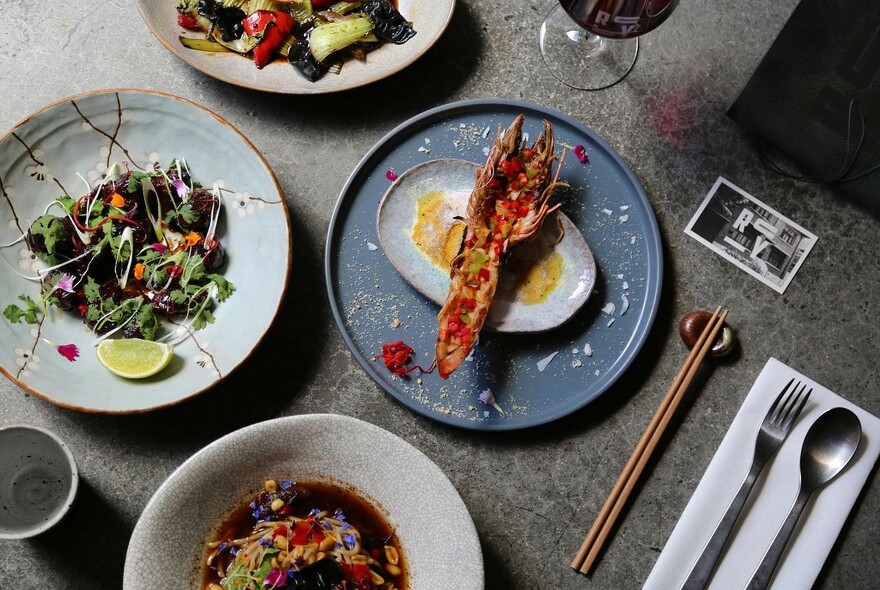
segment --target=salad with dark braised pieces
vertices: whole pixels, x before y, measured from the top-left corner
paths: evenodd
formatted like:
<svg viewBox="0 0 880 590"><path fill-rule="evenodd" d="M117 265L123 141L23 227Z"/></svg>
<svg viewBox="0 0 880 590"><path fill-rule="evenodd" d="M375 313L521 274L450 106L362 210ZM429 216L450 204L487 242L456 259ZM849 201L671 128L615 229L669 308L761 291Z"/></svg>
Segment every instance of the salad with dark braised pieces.
<svg viewBox="0 0 880 590"><path fill-rule="evenodd" d="M12 323L38 323L53 306L80 317L102 339L115 334L129 339L160 340L172 345L214 321L214 302L227 299L235 288L221 273L227 258L216 231L222 208L220 188L206 189L193 180L185 161L175 159L168 168L143 171L124 171L114 163L98 186L76 199L64 194L53 201L44 214L35 220L21 238L42 263L35 276L26 278L42 283L38 301L27 295L20 296L22 305L8 304L3 314ZM161 318L173 322L175 328L163 332Z"/></svg>
<svg viewBox="0 0 880 590"><path fill-rule="evenodd" d="M187 29L204 31L204 38L180 36L180 42L186 47L194 50L224 52L229 51L252 57L257 68L263 68L277 57L285 58L307 79L314 82L328 72L339 73L346 58L366 60L367 54L385 42L403 44L417 34L411 24L399 12L391 0L178 0L178 24Z"/></svg>

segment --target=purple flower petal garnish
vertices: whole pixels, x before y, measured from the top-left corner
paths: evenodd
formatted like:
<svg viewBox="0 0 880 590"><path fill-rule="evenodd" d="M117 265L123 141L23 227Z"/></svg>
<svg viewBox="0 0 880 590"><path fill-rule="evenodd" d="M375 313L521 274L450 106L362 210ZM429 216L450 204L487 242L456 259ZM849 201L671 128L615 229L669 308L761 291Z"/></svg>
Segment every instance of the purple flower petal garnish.
<svg viewBox="0 0 880 590"><path fill-rule="evenodd" d="M579 162L584 163L589 161L588 155L584 146L579 144L572 148L572 151Z"/></svg>
<svg viewBox="0 0 880 590"><path fill-rule="evenodd" d="M290 488L293 484L290 480L283 480L280 485L280 486L282 490L286 490Z"/></svg>
<svg viewBox="0 0 880 590"><path fill-rule="evenodd" d="M164 255L167 249L164 243L157 242L152 244L151 243L151 247L162 255Z"/></svg>
<svg viewBox="0 0 880 590"><path fill-rule="evenodd" d="M171 184L173 185L179 197L183 200L185 200L187 195L190 193L190 189L181 179L177 178L177 179L172 180Z"/></svg>
<svg viewBox="0 0 880 590"><path fill-rule="evenodd" d="M269 585L274 587L279 585L284 582L287 576L285 571L277 568L273 568L266 577L263 582L264 585Z"/></svg>
<svg viewBox="0 0 880 590"><path fill-rule="evenodd" d="M478 398L480 402L486 405L494 405L496 402L493 392L489 389L485 389L480 393Z"/></svg>
<svg viewBox="0 0 880 590"><path fill-rule="evenodd" d="M70 274L64 274L61 278L56 284L55 287L68 293L73 293L74 291L73 282L75 277Z"/></svg>
<svg viewBox="0 0 880 590"><path fill-rule="evenodd" d="M386 173L385 175L388 180L392 182L398 179L398 175L397 174L393 169L389 169Z"/></svg>

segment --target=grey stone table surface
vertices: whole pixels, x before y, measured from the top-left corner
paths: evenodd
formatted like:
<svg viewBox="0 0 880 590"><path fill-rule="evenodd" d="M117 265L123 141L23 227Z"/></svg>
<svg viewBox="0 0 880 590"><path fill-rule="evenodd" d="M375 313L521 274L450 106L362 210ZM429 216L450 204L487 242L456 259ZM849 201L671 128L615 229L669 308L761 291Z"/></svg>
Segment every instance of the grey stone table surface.
<svg viewBox="0 0 880 590"><path fill-rule="evenodd" d="M173 93L196 101L226 117L254 142L274 169L286 194L292 219L294 258L292 281L280 316L254 356L219 387L179 406L146 415L106 416L70 412L31 396L5 380L0 384L0 424L25 423L50 428L68 442L80 464L83 484L71 515L51 533L28 541L0 541L0 578L5 588L120 588L126 543L152 493L180 463L211 441L248 424L281 416L329 411L364 419L397 434L426 453L451 478L471 512L483 545L488 588L637 588L645 580L757 374L772 355L876 414L880 414L880 327L880 222L827 188L796 183L764 169L744 132L724 114L797 4L796 0L745 3L734 0L684 0L667 23L644 38L641 58L628 80L602 93L585 93L562 86L545 70L537 46L537 31L551 0L459 0L450 29L420 61L394 77L358 90L322 97L272 96L231 86L198 73L163 48L143 24L133 3L123 0L50 2L0 0L0 128L5 129L41 106L73 93L100 88L141 87ZM595 403L549 426L492 436L454 429L413 414L380 390L354 361L334 324L325 292L322 261L328 219L348 173L381 135L411 115L454 100L485 97L522 98L559 109L590 125L628 161L650 196L663 237L666 266L659 315L645 348L622 380ZM686 354L674 330L684 312L727 304L742 344L736 359L716 367L680 420L642 484L593 575L586 579L568 564ZM719 174L730 179L819 235L819 242L784 295L777 294L684 235L682 230ZM820 576L817 588L877 588L880 487L873 473Z"/></svg>

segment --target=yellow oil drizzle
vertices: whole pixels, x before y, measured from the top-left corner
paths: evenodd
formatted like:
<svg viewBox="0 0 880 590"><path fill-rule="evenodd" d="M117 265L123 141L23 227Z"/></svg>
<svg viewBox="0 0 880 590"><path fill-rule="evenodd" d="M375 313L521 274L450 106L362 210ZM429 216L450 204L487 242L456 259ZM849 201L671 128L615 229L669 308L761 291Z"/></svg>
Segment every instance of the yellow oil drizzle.
<svg viewBox="0 0 880 590"><path fill-rule="evenodd" d="M436 266L445 272L449 272L451 260L459 253L466 225L460 221L454 221L450 227L449 223L454 213L446 207L443 193L439 191L431 191L421 196L417 202L416 221L412 229L412 240L420 251ZM516 276L509 281L502 280L499 293L506 298L514 299L526 305L536 305L545 301L558 286L563 274L564 259L552 246L543 242L530 244L527 257L517 256L517 249L513 249L513 257L509 265Z"/></svg>
<svg viewBox="0 0 880 590"><path fill-rule="evenodd" d="M556 288L562 276L564 263L563 258L557 251L553 252L530 265L516 288L516 299L527 305L535 305L544 302Z"/></svg>
<svg viewBox="0 0 880 590"><path fill-rule="evenodd" d="M449 271L451 261L459 252L465 227L464 222L456 221L447 229L448 221L452 216L451 211L444 211L444 194L436 190L425 194L418 199L416 221L412 230L412 238L417 247L432 263L440 268L445 272Z"/></svg>

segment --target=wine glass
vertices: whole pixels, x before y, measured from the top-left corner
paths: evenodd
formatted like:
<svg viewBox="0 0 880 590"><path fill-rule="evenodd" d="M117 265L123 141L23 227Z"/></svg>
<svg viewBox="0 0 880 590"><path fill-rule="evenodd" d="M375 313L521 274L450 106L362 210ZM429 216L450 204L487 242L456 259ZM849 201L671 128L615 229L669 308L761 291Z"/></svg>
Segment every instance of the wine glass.
<svg viewBox="0 0 880 590"><path fill-rule="evenodd" d="M561 0L547 13L540 30L540 44L541 54L548 68L555 77L570 87L587 90L600 90L612 86L624 78L634 67L639 51L639 36L652 30L664 22L677 6L679 0Z"/></svg>

